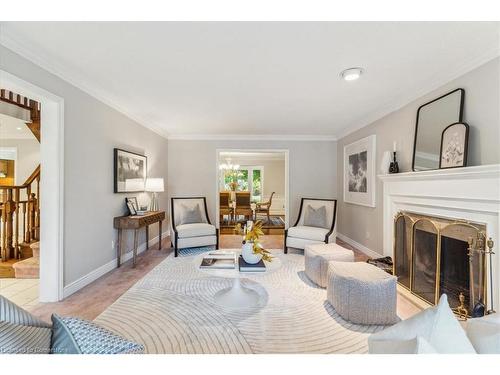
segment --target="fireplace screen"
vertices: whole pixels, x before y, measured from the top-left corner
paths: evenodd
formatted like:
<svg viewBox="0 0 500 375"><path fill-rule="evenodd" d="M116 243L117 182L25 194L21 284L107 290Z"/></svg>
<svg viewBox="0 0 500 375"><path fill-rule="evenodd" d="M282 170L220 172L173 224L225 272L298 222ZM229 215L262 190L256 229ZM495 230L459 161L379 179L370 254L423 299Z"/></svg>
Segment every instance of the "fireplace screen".
<svg viewBox="0 0 500 375"><path fill-rule="evenodd" d="M422 219L415 223L413 235L414 239L413 279L412 288L413 292L430 303L435 303L436 299L436 285L437 267L438 231L430 221Z"/></svg>
<svg viewBox="0 0 500 375"><path fill-rule="evenodd" d="M415 295L431 304L436 304L441 294L446 293L451 307L459 307L461 294L465 301L464 306L470 315L476 303L486 303L485 257L481 251L468 251L471 246L475 249L484 249L485 225L404 212L398 214L395 218L394 259L394 273L398 278L398 283L408 289Z"/></svg>

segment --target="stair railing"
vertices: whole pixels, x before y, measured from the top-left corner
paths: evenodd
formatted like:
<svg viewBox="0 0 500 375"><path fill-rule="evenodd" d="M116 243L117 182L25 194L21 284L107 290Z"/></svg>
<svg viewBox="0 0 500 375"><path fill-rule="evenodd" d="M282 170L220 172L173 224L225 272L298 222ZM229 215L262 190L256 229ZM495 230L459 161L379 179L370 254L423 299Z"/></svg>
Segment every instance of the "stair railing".
<svg viewBox="0 0 500 375"><path fill-rule="evenodd" d="M20 259L20 243L30 243L39 240L40 230L40 164L27 180L21 186L0 186L0 260L4 262L10 259Z"/></svg>

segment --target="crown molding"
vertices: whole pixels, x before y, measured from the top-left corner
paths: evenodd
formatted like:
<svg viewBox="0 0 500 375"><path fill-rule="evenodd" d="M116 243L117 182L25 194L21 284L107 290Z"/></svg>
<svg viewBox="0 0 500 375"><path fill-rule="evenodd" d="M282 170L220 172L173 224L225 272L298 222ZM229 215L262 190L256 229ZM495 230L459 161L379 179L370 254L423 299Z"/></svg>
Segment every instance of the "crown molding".
<svg viewBox="0 0 500 375"><path fill-rule="evenodd" d="M339 132L336 135L339 140L353 133L398 110L429 93L438 89L465 74L475 69L500 56L500 48L497 45L478 56L473 57L463 63L449 69L447 74L440 75L439 77L433 77L427 81L411 93L407 94L395 95L397 99L389 102L381 108L360 120L345 127Z"/></svg>
<svg viewBox="0 0 500 375"><path fill-rule="evenodd" d="M7 29L0 24L0 44L34 64L54 75L122 114L142 126L167 139L169 134L160 126L153 121L142 116L137 116L121 106L103 90L99 88L93 87L87 83L85 78L74 73L57 63L38 53L32 52L37 49L29 45L26 41L22 41L18 38L14 37Z"/></svg>
<svg viewBox="0 0 500 375"><path fill-rule="evenodd" d="M248 141L328 141L326 142L338 140L335 136L329 135L294 135L262 134L264 135L252 134L243 135L235 134L214 134L210 135L204 134L170 134L168 137L169 140L190 140L209 141L224 140L237 141L241 140Z"/></svg>

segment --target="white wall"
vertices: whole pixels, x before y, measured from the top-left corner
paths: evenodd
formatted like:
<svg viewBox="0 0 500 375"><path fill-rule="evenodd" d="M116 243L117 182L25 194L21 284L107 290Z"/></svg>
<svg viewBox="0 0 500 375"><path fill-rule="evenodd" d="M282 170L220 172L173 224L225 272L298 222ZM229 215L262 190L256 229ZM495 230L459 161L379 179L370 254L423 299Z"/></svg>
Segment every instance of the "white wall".
<svg viewBox="0 0 500 375"><path fill-rule="evenodd" d="M64 164L64 285L67 286L114 260L117 254L111 245L116 239L116 232L113 228L113 217L126 213L124 199L127 194L113 194L113 148L117 147L148 155L148 168L150 176L167 178L167 165L166 158L168 147L167 140L161 137L75 87L0 45L0 68L54 94L64 98L64 141L65 145ZM160 207L166 208L167 203L166 194L160 194ZM157 236L156 226L151 229L151 237ZM51 194L42 190L41 194Z"/></svg>
<svg viewBox="0 0 500 375"><path fill-rule="evenodd" d="M290 224L295 222L297 215L301 197L337 198L336 169L337 146L335 141L257 141L193 140L169 140L168 155L168 188L169 196L206 196L210 218L215 223L216 197L216 184L217 172L216 168L217 148L226 150L233 149L289 149L289 166Z"/></svg>
<svg viewBox="0 0 500 375"><path fill-rule="evenodd" d="M378 175L383 151L392 150L393 141L397 141L399 167L401 172L411 171L416 115L418 107L423 104L457 88L465 89L464 121L470 125L468 166L500 163L500 148L499 81L500 59L497 58L431 92L398 110L343 138L338 141L337 161L338 165L339 218L338 227L339 232L374 251L382 254L383 240L382 204L383 200L382 189L382 183L378 178L376 184L376 208L370 208L343 202L343 152L344 146L369 135L376 134L377 139L376 166Z"/></svg>

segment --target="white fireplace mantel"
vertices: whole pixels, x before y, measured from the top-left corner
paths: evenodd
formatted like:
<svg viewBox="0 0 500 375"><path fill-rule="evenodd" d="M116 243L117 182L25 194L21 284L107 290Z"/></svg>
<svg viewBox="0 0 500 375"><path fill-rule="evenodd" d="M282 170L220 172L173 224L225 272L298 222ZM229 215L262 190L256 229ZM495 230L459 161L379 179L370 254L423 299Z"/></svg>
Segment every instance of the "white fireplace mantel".
<svg viewBox="0 0 500 375"><path fill-rule="evenodd" d="M499 213L500 209L500 164L490 165L416 172L411 172L378 176L383 182L383 219L384 235L383 247L384 255L393 256L394 216L400 211L406 211L448 218L457 218L487 224L487 236L492 238L495 242L495 253L493 262L495 309L500 310L500 294L499 281L500 259Z"/></svg>

